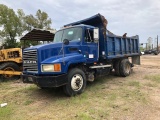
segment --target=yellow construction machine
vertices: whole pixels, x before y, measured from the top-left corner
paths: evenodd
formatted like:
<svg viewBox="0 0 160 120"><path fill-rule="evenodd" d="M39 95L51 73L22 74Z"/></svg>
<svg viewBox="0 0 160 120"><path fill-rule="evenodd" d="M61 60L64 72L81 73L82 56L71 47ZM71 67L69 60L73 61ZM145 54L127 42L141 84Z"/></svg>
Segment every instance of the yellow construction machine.
<svg viewBox="0 0 160 120"><path fill-rule="evenodd" d="M10 49L4 49L0 50L0 73L1 75L2 73L1 78L12 78L13 76L16 77L16 76L21 74L22 68L22 52L21 48L12 48Z"/></svg>

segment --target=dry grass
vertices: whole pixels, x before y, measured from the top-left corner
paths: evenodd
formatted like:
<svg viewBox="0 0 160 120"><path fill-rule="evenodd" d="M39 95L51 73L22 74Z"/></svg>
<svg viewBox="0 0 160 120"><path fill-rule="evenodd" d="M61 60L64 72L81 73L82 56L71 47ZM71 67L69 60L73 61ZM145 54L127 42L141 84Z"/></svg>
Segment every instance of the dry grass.
<svg viewBox="0 0 160 120"><path fill-rule="evenodd" d="M142 67L136 67L133 73L129 77L125 77L108 76L98 79L92 83L88 83L87 87L84 93L78 96L72 97L66 97L63 92L62 88L53 89L49 89L43 90L34 85L27 85L16 81L12 81L0 83L0 103L8 102L8 104L6 107L0 108L0 120L26 120L30 119L35 120L59 120L64 119L68 120L72 119L85 120L93 120L91 119L99 120L116 119L114 120L120 119L154 119L156 117L158 118L157 113L158 108L154 110L154 106L151 95L153 91L159 90L160 83L159 80L159 75L160 71L154 69L146 70L147 68L142 65ZM153 118L152 117L152 115L156 116ZM144 110L145 114L142 112ZM141 75L138 74L141 73ZM148 114L148 116L145 115Z"/></svg>
<svg viewBox="0 0 160 120"><path fill-rule="evenodd" d="M20 85L14 86L14 82L10 82L4 83L0 89L1 98L1 102L7 102L8 106L5 108L0 108L0 119L10 119L14 120L21 119L29 119L29 118L37 120L40 119L83 119L87 120L94 119L109 119L115 111L121 111L124 115L133 109L129 104L134 104L138 103L142 104L146 102L145 95L139 90L137 82L127 81L121 81L122 78L112 77L114 76L110 76L106 79L101 78L93 83L89 83L87 88L85 92L78 96L69 98L65 96L61 88L55 89L42 90L38 88L34 85L21 85L24 83L19 83ZM132 89L128 89L131 85ZM125 78L126 80L129 78Z"/></svg>

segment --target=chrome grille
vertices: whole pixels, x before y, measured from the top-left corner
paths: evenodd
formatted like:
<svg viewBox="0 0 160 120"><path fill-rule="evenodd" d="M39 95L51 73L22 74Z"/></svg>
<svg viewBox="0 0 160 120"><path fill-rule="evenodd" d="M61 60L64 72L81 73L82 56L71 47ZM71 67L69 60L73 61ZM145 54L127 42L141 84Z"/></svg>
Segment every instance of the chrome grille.
<svg viewBox="0 0 160 120"><path fill-rule="evenodd" d="M23 51L23 68L25 71L32 72L38 72L38 66L37 63L38 65L37 59L38 55L37 57L37 50L26 50L28 51Z"/></svg>

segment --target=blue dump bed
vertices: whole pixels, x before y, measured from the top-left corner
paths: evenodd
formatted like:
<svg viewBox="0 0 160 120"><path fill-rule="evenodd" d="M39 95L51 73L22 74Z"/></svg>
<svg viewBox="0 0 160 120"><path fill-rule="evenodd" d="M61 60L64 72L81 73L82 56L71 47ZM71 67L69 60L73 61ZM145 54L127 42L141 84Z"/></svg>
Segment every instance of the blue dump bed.
<svg viewBox="0 0 160 120"><path fill-rule="evenodd" d="M99 52L100 58L105 59L111 59L123 57L127 57L139 55L140 51L139 50L139 39L138 35L132 37L128 37L127 38L126 33L122 36L119 36L112 33L108 30L107 29L107 25L108 23L104 16L101 15L101 14L97 14L89 18L79 21L65 25L64 26L64 27L78 25L82 24L87 25L89 25L100 28L99 29L99 36L100 34L99 41Z"/></svg>
<svg viewBox="0 0 160 120"><path fill-rule="evenodd" d="M106 57L109 59L123 57L128 56L139 55L139 40L138 36L132 37L122 37L112 36L108 35L106 39L105 45Z"/></svg>

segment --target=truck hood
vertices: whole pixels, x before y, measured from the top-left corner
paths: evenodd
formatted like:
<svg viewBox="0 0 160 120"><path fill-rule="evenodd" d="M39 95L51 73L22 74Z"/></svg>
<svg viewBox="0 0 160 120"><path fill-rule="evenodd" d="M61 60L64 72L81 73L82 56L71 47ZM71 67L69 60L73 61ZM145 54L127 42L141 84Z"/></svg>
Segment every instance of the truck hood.
<svg viewBox="0 0 160 120"><path fill-rule="evenodd" d="M62 55L63 51L62 50L62 43L49 43L51 44L46 44L34 46L29 48L24 49L24 51L35 50L36 48L37 51L37 55L39 56L37 56L39 61L37 62L42 62L44 60L53 56L55 56Z"/></svg>
<svg viewBox="0 0 160 120"><path fill-rule="evenodd" d="M56 47L62 47L62 43L49 43L51 44L46 44L40 45L32 46L28 48L24 49L25 50L39 49L51 48Z"/></svg>
<svg viewBox="0 0 160 120"><path fill-rule="evenodd" d="M44 60L42 63L43 64L60 63L65 62L66 63L70 62L71 63L86 62L86 61L85 57L81 54L77 53L72 53L70 54L65 54L65 56L61 55L52 57L49 58Z"/></svg>

